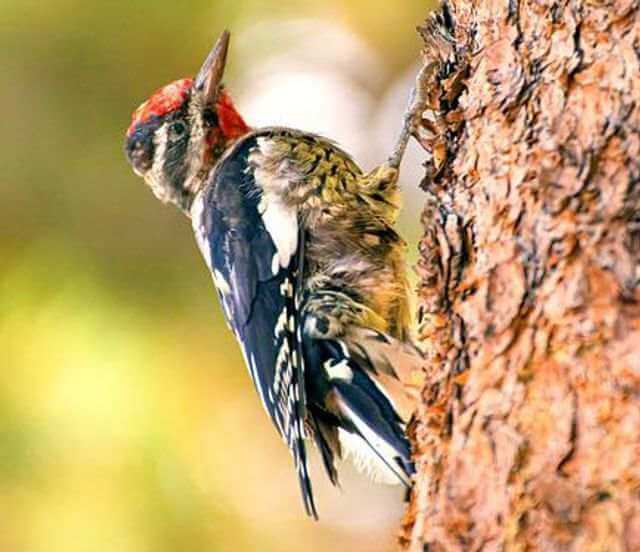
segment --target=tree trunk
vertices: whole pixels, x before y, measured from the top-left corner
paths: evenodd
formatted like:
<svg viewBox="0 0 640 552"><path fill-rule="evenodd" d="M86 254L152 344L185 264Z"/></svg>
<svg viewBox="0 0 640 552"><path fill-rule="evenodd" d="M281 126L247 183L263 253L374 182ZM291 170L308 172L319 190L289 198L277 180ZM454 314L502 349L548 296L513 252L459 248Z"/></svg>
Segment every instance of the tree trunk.
<svg viewBox="0 0 640 552"><path fill-rule="evenodd" d="M640 15L638 0L453 0L429 19L422 29L429 101L420 134L426 153L424 228L419 266L419 334L427 353L425 383L413 430L418 476L402 531L402 543L412 550L640 550Z"/></svg>

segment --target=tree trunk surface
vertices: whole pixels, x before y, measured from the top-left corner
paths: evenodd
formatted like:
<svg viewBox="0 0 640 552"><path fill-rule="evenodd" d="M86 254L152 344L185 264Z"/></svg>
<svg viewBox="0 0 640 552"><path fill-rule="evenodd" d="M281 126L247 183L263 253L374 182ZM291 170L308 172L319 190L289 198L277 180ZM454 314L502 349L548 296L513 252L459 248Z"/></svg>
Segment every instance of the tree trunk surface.
<svg viewBox="0 0 640 552"><path fill-rule="evenodd" d="M424 227L419 266L419 337L427 353L422 394L412 432L416 455L417 479L401 532L401 543L410 550L640 550L640 12L638 0L452 0L430 17L422 29L428 102L419 136L426 156Z"/></svg>

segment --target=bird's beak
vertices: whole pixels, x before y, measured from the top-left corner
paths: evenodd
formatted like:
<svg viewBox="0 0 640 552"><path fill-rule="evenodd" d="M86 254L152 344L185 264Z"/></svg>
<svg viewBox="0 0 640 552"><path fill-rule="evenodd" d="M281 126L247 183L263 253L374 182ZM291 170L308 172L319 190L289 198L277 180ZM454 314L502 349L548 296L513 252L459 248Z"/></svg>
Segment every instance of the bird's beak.
<svg viewBox="0 0 640 552"><path fill-rule="evenodd" d="M216 43L203 64L195 79L194 87L203 94L206 105L214 102L218 92L221 83L225 68L229 42L230 38L230 33L225 30L218 39Z"/></svg>

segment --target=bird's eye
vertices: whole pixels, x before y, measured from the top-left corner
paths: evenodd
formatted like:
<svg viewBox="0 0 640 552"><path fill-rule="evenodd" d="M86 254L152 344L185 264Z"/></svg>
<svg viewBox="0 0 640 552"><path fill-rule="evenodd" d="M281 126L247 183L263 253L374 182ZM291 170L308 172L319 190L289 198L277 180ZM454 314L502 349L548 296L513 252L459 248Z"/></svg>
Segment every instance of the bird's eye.
<svg viewBox="0 0 640 552"><path fill-rule="evenodd" d="M175 121L170 125L169 130L170 134L172 138L177 138L181 136L185 133L186 129L186 125L181 121Z"/></svg>

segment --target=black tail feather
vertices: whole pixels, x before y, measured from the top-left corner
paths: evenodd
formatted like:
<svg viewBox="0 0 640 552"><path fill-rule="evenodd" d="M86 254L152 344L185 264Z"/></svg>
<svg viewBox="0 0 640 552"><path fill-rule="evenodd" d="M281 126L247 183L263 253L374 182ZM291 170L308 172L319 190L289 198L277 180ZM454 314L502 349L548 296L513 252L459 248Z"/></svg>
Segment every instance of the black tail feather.
<svg viewBox="0 0 640 552"><path fill-rule="evenodd" d="M394 476L408 487L413 471L410 445L404 431L404 424L394 405L381 384L375 380L375 369L367 360L365 355L359 354L354 358L345 344L338 340L313 340L311 344L307 343L307 358L313 358L314 370L308 374L313 383L308 386L309 396L317 411L326 411L332 414L331 425L335 426L337 431L357 436L357 442L364 442L358 448L370 451L365 454L358 453L361 461L366 455L369 468L378 471L386 466L390 474L383 477L386 481ZM327 472L333 483L337 479L334 473L332 448L324 441L321 431L316 431L316 443L320 449ZM342 445L344 433L340 433ZM354 441L349 439L351 446Z"/></svg>

